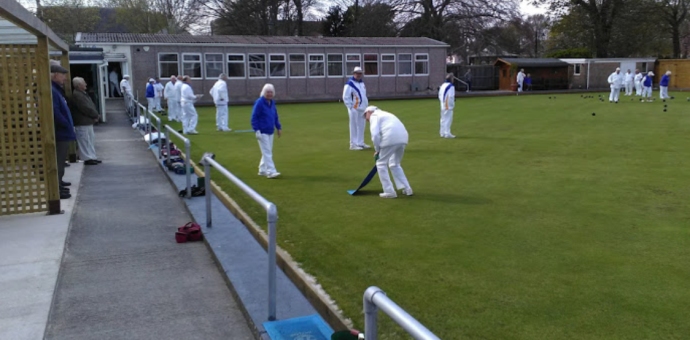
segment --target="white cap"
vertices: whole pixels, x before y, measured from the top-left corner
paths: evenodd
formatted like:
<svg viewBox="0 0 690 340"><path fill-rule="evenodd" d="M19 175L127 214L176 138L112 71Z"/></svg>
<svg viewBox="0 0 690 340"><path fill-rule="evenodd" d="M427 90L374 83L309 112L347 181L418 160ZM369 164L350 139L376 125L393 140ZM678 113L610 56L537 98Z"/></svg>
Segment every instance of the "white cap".
<svg viewBox="0 0 690 340"><path fill-rule="evenodd" d="M155 82L155 79L151 78L149 78L148 82Z"/></svg>
<svg viewBox="0 0 690 340"><path fill-rule="evenodd" d="M649 71L648 74L650 76L654 76L654 73L651 71Z"/></svg>
<svg viewBox="0 0 690 340"><path fill-rule="evenodd" d="M666 75L671 75L672 73L669 69L666 73Z"/></svg>
<svg viewBox="0 0 690 340"><path fill-rule="evenodd" d="M365 109L364 114L367 112L372 112L377 110L379 109L375 106L369 106Z"/></svg>
<svg viewBox="0 0 690 340"><path fill-rule="evenodd" d="M353 71L353 73L363 73L362 68L360 67L355 67Z"/></svg>
<svg viewBox="0 0 690 340"><path fill-rule="evenodd" d="M129 78L130 76L126 74L125 75L124 73L123 78Z"/></svg>
<svg viewBox="0 0 690 340"><path fill-rule="evenodd" d="M620 68L616 68L616 71L620 71Z"/></svg>

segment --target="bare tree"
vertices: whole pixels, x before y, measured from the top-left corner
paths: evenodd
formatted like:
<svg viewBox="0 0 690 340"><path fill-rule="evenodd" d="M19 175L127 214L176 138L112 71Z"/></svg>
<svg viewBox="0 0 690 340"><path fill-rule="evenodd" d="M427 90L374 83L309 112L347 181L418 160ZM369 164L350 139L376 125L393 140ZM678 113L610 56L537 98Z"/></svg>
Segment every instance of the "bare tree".
<svg viewBox="0 0 690 340"><path fill-rule="evenodd" d="M106 7L112 7L118 10L118 16L129 26L138 27L137 31L148 33L155 33L161 30L171 34L187 32L204 19L205 15L204 10L204 4L209 0L101 0L100 4Z"/></svg>
<svg viewBox="0 0 690 340"><path fill-rule="evenodd" d="M672 38L673 56L675 58L680 58L681 54L681 31L682 27L685 22L687 17L690 0L656 0L662 19L670 30L671 40Z"/></svg>

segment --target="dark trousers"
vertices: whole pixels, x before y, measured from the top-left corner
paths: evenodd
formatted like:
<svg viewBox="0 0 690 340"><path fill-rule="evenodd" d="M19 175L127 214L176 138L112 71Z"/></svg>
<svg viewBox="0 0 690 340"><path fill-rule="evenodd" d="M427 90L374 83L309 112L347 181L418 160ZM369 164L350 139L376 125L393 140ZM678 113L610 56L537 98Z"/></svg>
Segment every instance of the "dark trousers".
<svg viewBox="0 0 690 340"><path fill-rule="evenodd" d="M62 183L65 169L65 162L67 158L69 148L71 141L56 141L56 153L58 169L58 177L60 183L61 181ZM61 189L63 187L60 185Z"/></svg>

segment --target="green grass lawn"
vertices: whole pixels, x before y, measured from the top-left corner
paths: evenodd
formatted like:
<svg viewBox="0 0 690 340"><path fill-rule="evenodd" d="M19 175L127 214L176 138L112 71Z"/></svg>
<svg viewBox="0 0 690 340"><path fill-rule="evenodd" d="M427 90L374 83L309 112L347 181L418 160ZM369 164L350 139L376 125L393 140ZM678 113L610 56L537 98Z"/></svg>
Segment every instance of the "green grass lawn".
<svg viewBox="0 0 690 340"><path fill-rule="evenodd" d="M272 180L257 176L260 151L253 133L216 132L214 108L199 108L199 135L192 136L194 161L205 151L215 152L217 160L279 207L278 241L310 274L314 275L357 327L363 328L362 295L367 286L375 285L443 339L688 339L690 332L690 105L683 93L674 94L680 98L668 102L668 112L662 112L664 103L639 103L621 95L621 104L604 103L575 94L549 99L548 95L458 99L452 131L458 139L440 139L438 100L375 101L371 103L397 115L407 127L411 139L402 164L416 196L381 200L378 177L358 196L349 196L345 190L356 188L373 165L373 151L349 151L347 112L341 103L278 105L284 136L275 140L274 159L282 177ZM214 179L260 223L265 226L265 212L216 175ZM237 130L250 129L250 106L231 107L230 127ZM403 339L405 333L382 316L381 339Z"/></svg>

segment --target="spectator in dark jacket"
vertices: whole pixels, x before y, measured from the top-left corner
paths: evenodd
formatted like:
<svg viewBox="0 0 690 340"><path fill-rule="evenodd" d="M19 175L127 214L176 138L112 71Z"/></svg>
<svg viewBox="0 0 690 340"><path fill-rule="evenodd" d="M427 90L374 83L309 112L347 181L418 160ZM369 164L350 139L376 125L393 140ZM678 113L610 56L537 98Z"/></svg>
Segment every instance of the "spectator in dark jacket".
<svg viewBox="0 0 690 340"><path fill-rule="evenodd" d="M80 77L75 77L72 82L73 86L73 94L72 101L73 105L72 116L75 128L77 142L79 149L80 157L86 165L95 165L101 162L97 158L95 150L95 139L93 125L99 118L99 113L94 103L86 92L86 83L84 79Z"/></svg>
<svg viewBox="0 0 690 340"><path fill-rule="evenodd" d="M60 199L66 199L71 197L69 190L66 186L70 184L63 181L65 162L69 148L69 144L76 139L72 117L65 98L62 94L62 87L67 76L68 70L58 65L51 65L50 69L52 85L52 95L55 133L57 162L58 168L58 178L60 186Z"/></svg>

